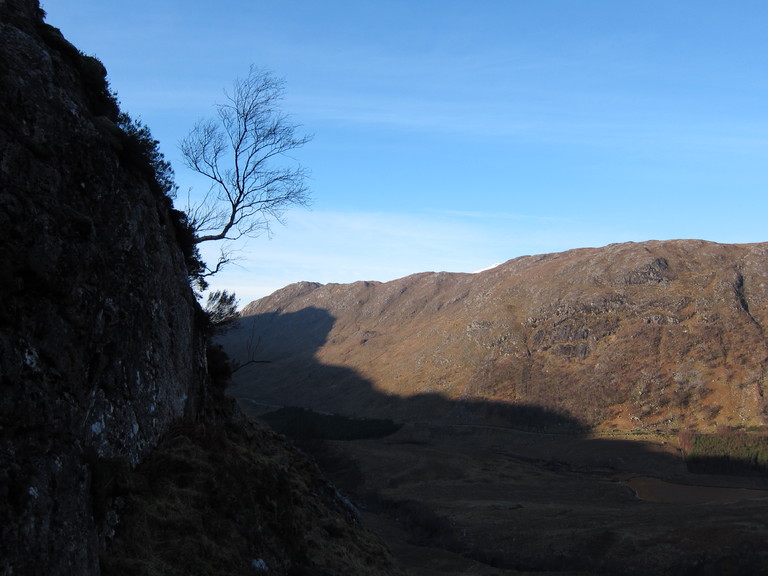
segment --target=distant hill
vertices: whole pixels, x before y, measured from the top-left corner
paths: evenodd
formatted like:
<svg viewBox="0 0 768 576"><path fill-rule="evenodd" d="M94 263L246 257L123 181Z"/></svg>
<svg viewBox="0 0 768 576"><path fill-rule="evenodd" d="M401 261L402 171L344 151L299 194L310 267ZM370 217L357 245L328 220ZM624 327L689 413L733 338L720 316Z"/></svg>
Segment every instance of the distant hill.
<svg viewBox="0 0 768 576"><path fill-rule="evenodd" d="M256 359L236 372L232 393L257 403L301 406L347 414L430 420L475 421L531 427L569 426L611 429L754 426L767 424L766 369L768 362L768 244L728 245L695 240L677 240L619 244L518 258L476 274L421 273L387 283L367 282L340 284L295 283L246 306L239 324L223 338L226 347L241 364Z"/></svg>

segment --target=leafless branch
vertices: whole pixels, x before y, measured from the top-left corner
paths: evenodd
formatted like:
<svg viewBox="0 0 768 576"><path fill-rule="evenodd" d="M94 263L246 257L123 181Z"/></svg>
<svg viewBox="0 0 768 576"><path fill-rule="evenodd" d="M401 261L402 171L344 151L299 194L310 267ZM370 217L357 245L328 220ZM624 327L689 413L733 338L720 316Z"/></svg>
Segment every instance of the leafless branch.
<svg viewBox="0 0 768 576"><path fill-rule="evenodd" d="M265 233L271 235L271 221L282 223L282 216L289 207L307 205L310 199L306 182L308 171L293 161L287 153L303 146L311 140L311 136L297 134L298 125L293 124L279 106L284 94L284 81L252 66L247 78L235 80L232 93L225 92L225 103L217 105L217 119L198 122L180 144L181 153L188 168L208 178L212 186L199 204L188 204L189 221L197 232L196 243L254 237ZM230 260L222 258L210 272L215 275Z"/></svg>

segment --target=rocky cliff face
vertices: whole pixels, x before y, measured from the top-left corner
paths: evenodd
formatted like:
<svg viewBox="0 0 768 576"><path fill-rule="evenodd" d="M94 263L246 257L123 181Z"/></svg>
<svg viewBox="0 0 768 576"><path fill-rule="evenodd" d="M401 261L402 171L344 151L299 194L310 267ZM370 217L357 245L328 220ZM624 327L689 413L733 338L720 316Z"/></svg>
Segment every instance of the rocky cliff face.
<svg viewBox="0 0 768 576"><path fill-rule="evenodd" d="M621 429L765 425L768 414L766 394L768 303L768 244L724 245L699 241L670 241L623 244L545 255L521 257L479 274L425 273L390 282L341 285L296 284L247 306L239 329L228 336L227 345L242 362L252 359L270 361L247 365L237 373L234 394L266 404L299 404L326 410L421 419L480 419L535 427L542 423Z"/></svg>
<svg viewBox="0 0 768 576"><path fill-rule="evenodd" d="M0 352L0 518L3 551L0 574L97 574L98 550L115 520L114 509L93 506L94 471L110 461L136 465L174 422L195 413L205 372L205 342L196 324L198 312L176 236L169 200L159 190L145 164L131 156L128 137L116 126L117 108L105 85L105 70L98 61L81 55L56 29L44 24L36 1L6 0L0 3Z"/></svg>
<svg viewBox="0 0 768 576"><path fill-rule="evenodd" d="M200 309L189 286L188 266L196 266L189 230L170 204L168 174L159 169L150 138L122 116L105 80L105 69L99 61L83 55L45 22L36 0L0 0L0 575L197 574L401 574L384 545L360 526L358 512L319 472L313 462L271 431L246 420L222 392L229 374L227 359L207 342L208 319Z"/></svg>

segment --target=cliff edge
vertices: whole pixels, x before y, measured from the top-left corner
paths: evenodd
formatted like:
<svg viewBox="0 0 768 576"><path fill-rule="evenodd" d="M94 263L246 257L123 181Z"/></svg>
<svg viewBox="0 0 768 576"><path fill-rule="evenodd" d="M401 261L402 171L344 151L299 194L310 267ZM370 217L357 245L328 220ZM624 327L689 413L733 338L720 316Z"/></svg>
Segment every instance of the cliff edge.
<svg viewBox="0 0 768 576"><path fill-rule="evenodd" d="M2 508L2 542L7 551L3 573L96 574L100 542L116 520L91 509L92 471L100 462L117 460L135 466L176 421L195 413L205 375L205 340L198 326L199 310L189 284L184 257L178 243L170 200L158 188L151 171L118 125L119 110L105 80L106 71L98 60L83 55L54 28L44 23L37 2L7 1L0 4L0 301L0 408L1 428L0 485L9 505Z"/></svg>
<svg viewBox="0 0 768 576"><path fill-rule="evenodd" d="M242 418L222 392L228 374L227 361L207 345L207 318L197 303L188 279L194 253L183 215L173 209L169 194L174 191L158 161L156 143L120 111L101 62L83 54L46 22L37 0L1 0L0 7L0 443L0 573L8 575L261 573L285 574L302 566L321 566L330 574L370 560L373 573L398 573L387 563L388 553L358 525L351 506L319 474L314 464L271 432Z"/></svg>

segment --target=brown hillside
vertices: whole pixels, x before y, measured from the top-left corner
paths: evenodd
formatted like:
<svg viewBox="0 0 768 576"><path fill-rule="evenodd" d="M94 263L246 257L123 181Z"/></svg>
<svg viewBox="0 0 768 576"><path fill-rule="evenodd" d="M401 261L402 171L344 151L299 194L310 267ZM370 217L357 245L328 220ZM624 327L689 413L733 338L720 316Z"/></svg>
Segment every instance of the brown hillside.
<svg viewBox="0 0 768 576"><path fill-rule="evenodd" d="M233 394L263 404L298 405L351 414L387 415L401 418L500 421L536 426L537 420L622 429L730 425L765 425L768 411L765 395L768 349L764 327L768 325L768 244L728 245L692 240L620 244L519 258L478 274L422 273L386 283L359 282L348 285L297 283L246 306L240 324L225 337L227 347L239 361L260 360L237 371Z"/></svg>

